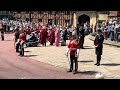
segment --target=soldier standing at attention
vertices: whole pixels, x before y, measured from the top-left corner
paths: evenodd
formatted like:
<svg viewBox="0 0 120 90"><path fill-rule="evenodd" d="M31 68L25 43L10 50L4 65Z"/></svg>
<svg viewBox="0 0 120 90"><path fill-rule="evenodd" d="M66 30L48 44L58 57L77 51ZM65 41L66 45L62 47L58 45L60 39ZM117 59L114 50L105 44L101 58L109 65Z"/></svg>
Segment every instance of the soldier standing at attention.
<svg viewBox="0 0 120 90"><path fill-rule="evenodd" d="M102 52L103 46L104 37L102 33L102 30L100 29L98 29L98 33L95 38L94 42L95 48L95 52L97 56L97 63L95 65L99 66L100 64Z"/></svg>
<svg viewBox="0 0 120 90"><path fill-rule="evenodd" d="M70 68L68 72L72 72L73 70L73 66L75 61L75 69L74 74L76 74L78 70L78 59L80 51L80 43L77 35L75 31L73 31L72 35L72 39L71 37L69 44L68 43L68 47L65 54L68 56L68 53L70 54L70 60L69 59L70 64ZM68 57L68 58L69 58L69 57Z"/></svg>

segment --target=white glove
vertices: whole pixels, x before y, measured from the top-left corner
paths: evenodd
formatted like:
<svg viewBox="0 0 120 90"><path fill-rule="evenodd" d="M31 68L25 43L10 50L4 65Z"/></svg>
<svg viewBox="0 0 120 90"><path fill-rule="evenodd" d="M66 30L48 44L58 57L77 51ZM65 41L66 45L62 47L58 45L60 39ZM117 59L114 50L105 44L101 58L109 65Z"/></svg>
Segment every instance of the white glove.
<svg viewBox="0 0 120 90"><path fill-rule="evenodd" d="M19 39L18 38L16 44L20 43L19 42Z"/></svg>
<svg viewBox="0 0 120 90"><path fill-rule="evenodd" d="M77 49L77 52L76 57L79 57L80 49Z"/></svg>
<svg viewBox="0 0 120 90"><path fill-rule="evenodd" d="M68 47L65 53L66 56L68 56L69 49Z"/></svg>

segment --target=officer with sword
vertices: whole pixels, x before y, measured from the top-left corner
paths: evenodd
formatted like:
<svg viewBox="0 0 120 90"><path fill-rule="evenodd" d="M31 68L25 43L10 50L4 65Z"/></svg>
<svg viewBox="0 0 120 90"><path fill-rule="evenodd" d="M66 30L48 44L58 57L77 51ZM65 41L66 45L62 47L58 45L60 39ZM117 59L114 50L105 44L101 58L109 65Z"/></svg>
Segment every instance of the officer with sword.
<svg viewBox="0 0 120 90"><path fill-rule="evenodd" d="M75 72L72 74L76 74L78 71L78 61L80 50L80 42L78 38L77 33L78 32L74 31L72 33L72 38L71 38L66 51L65 54L67 56L70 56L68 58L70 66L70 68L68 72ZM73 70L74 64L75 61L75 70ZM68 55L68 54L69 54L70 55ZM69 58L70 58L70 59L69 60Z"/></svg>

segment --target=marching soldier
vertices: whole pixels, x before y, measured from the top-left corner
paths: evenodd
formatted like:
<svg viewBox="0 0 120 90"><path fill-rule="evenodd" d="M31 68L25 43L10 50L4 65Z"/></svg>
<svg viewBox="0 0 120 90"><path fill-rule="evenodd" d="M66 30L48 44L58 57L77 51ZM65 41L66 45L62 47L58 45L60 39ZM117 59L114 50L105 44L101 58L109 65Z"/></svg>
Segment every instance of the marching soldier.
<svg viewBox="0 0 120 90"><path fill-rule="evenodd" d="M102 52L103 46L104 36L102 34L102 30L100 29L98 29L98 33L95 38L94 42L95 48L95 52L97 56L97 63L95 65L99 66L100 64Z"/></svg>
<svg viewBox="0 0 120 90"><path fill-rule="evenodd" d="M80 50L80 44L79 40L75 31L72 33L72 38L71 38L69 43L68 46L68 47L65 54L68 56L68 53L70 54L70 64L70 68L68 72L72 72L73 70L73 66L75 61L75 70L74 74L76 74L78 70L78 61L77 60L79 56ZM68 58L69 58L69 57L68 57Z"/></svg>

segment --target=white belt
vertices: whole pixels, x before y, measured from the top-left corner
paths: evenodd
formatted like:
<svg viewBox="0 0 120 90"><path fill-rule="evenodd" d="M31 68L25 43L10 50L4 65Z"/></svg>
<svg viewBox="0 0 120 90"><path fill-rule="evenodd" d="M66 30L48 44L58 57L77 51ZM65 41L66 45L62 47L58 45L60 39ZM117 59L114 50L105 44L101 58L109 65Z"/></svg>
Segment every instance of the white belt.
<svg viewBox="0 0 120 90"><path fill-rule="evenodd" d="M70 50L77 50L77 48L70 48Z"/></svg>

